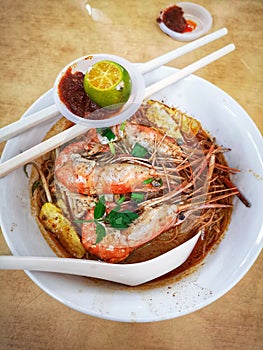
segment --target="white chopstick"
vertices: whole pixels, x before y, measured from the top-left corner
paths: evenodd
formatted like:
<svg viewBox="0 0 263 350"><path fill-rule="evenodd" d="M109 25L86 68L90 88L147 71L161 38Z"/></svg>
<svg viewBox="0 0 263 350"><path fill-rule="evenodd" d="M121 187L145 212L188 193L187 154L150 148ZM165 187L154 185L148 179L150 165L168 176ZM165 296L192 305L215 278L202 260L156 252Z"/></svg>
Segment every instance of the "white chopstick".
<svg viewBox="0 0 263 350"><path fill-rule="evenodd" d="M145 93L145 98L147 98L157 92L170 85L179 81L193 73L198 70L219 59L227 54L231 52L235 49L235 45L234 44L230 44L214 52L195 62L187 66L173 74L165 78L146 88Z"/></svg>
<svg viewBox="0 0 263 350"><path fill-rule="evenodd" d="M54 104L50 106L19 120L0 129L0 142L6 141L7 140L21 133L42 123L55 117L60 115L60 114L56 106Z"/></svg>
<svg viewBox="0 0 263 350"><path fill-rule="evenodd" d="M145 74L161 66L192 51L201 47L222 37L228 33L228 32L227 28L223 28L214 32L182 46L176 49L166 53L151 60L138 67L139 71L140 69L141 74Z"/></svg>
<svg viewBox="0 0 263 350"><path fill-rule="evenodd" d="M82 134L90 128L80 125L74 125L74 126L39 144L23 152L1 164L0 165L0 178L8 174L12 171L20 167L38 157L48 152L64 143L69 141L78 136ZM230 44L226 46L186 67L172 75L146 88L145 93L145 98L147 98L151 95L164 88L179 81L188 76L197 70L211 63L229 53L235 49L234 44Z"/></svg>
<svg viewBox="0 0 263 350"><path fill-rule="evenodd" d="M190 52L224 36L228 32L226 28L223 28L213 33L209 34L183 46L167 53L147 62L140 66L138 66L138 70L143 74L145 74L169 62ZM46 108L19 120L0 129L0 142L5 141L25 131L59 115L60 114L55 104Z"/></svg>

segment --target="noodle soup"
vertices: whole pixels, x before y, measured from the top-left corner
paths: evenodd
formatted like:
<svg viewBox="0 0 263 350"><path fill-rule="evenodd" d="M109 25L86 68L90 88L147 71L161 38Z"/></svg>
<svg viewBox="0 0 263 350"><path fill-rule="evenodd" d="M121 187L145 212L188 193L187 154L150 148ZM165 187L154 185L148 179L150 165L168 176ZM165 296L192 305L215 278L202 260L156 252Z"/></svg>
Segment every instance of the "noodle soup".
<svg viewBox="0 0 263 350"><path fill-rule="evenodd" d="M49 244L58 256L103 260L110 263L135 263L153 258L185 242L201 230L202 234L192 254L184 264L173 272L174 274L182 272L199 263L221 238L229 223L232 211L232 199L234 195L242 196L230 179L230 174L237 173L237 169L229 168L223 155L230 150L216 144L214 139L204 130L199 122L178 110L157 101L150 100L142 106L129 121L111 128L91 129L83 136L47 154L37 160L30 180L32 210L41 231ZM62 119L49 131L47 138L71 126L70 122ZM49 210L44 210L46 202L50 202Z"/></svg>

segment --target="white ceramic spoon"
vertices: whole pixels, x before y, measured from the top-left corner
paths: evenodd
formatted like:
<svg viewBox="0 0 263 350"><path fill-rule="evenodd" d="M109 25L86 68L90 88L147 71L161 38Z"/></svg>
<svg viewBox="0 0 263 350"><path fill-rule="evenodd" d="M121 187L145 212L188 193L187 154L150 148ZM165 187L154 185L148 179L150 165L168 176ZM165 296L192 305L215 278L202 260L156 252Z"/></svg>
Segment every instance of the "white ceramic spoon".
<svg viewBox="0 0 263 350"><path fill-rule="evenodd" d="M198 232L195 236L181 245L158 257L144 262L131 264L113 264L97 261L50 257L16 256L0 256L0 270L21 270L40 271L62 273L97 278L120 283L131 286L139 285L152 280L169 272L184 263L192 251L200 236L201 232Z"/></svg>

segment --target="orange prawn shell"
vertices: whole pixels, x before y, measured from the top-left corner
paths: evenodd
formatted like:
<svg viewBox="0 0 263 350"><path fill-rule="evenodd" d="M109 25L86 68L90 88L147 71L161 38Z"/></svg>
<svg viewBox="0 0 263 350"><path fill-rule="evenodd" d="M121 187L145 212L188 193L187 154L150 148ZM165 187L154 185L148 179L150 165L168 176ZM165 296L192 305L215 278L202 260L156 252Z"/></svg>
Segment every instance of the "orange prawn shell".
<svg viewBox="0 0 263 350"><path fill-rule="evenodd" d="M92 221L94 217L92 210L88 211L87 215L85 219L90 221L82 224L82 243L86 250L103 260L111 263L120 262L126 259L132 251L150 241L162 233L178 225L183 221L177 218L178 211L178 207L174 204L171 205L164 205L163 207L149 208L143 212L141 216L136 221L136 227L135 224L135 220L128 228L121 230L112 229L106 226L105 225L106 235L100 242L96 243L97 238L96 231L96 224Z"/></svg>
<svg viewBox="0 0 263 350"><path fill-rule="evenodd" d="M153 168L142 165L125 163L113 164L97 165L95 161L84 160L77 161L78 157L80 158L83 151L91 150L95 145L100 144L94 128L85 135L84 139L67 145L60 153L57 159L55 169L56 180L62 184L68 189L73 192L88 195L102 194L106 193L123 194L130 192L146 189L150 189L154 190L153 186L143 183L151 177L161 178ZM153 134L157 135L160 140L163 136L162 134L152 130L148 127L140 126L136 125L137 131L143 130L146 134L145 128ZM109 151L109 145L102 145L100 151L104 152ZM128 125L133 125L128 123Z"/></svg>
<svg viewBox="0 0 263 350"><path fill-rule="evenodd" d="M96 224L93 222L87 222L82 225L82 243L86 250L97 257L101 259L110 263L114 263L124 259L129 256L133 248L127 247L120 247L116 246L116 241L114 246L110 244L106 245L102 243L96 244L97 237L96 230ZM84 220L93 220L94 216L94 210L89 210Z"/></svg>

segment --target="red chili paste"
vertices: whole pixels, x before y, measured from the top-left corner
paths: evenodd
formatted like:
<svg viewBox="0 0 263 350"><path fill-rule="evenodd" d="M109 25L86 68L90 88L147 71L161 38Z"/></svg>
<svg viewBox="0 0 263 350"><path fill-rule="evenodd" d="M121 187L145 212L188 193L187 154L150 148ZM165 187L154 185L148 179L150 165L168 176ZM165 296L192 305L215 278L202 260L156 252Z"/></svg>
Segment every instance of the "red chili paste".
<svg viewBox="0 0 263 350"><path fill-rule="evenodd" d="M187 26L185 30L184 29L184 33L187 32L191 32L196 29L197 24L193 21L191 20L186 20L187 24Z"/></svg>
<svg viewBox="0 0 263 350"><path fill-rule="evenodd" d="M72 70L70 67L63 76L60 82L58 87L59 95L61 100L67 107L71 112L81 117L86 118L90 118L90 114L100 108L97 104L93 102L85 92L83 85L84 74L81 72L76 72L72 74Z"/></svg>
<svg viewBox="0 0 263 350"><path fill-rule="evenodd" d="M106 108L102 108L92 101L86 93L83 85L84 75L82 72L78 72L72 73L72 68L70 67L62 77L58 86L58 90L59 94L61 100L71 112L80 117L88 119L97 120L106 119L112 117L119 109L112 111Z"/></svg>
<svg viewBox="0 0 263 350"><path fill-rule="evenodd" d="M196 23L190 20L186 20L183 15L184 15L184 13L181 7L174 5L169 7L163 11L161 11L160 15L157 19L158 24L159 23L163 22L168 28L176 32L181 33L190 32L196 28Z"/></svg>

